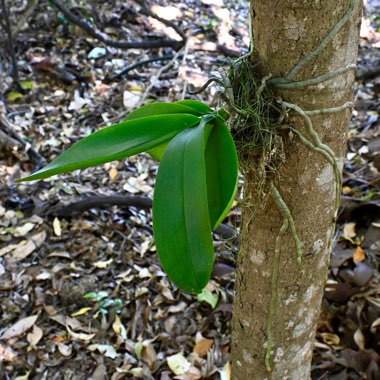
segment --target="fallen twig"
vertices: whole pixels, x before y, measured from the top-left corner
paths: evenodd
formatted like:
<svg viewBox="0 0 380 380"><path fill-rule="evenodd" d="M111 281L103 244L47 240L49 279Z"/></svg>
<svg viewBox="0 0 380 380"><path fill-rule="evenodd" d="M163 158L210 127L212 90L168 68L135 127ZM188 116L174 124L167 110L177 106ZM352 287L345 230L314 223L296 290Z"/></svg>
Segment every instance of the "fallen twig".
<svg viewBox="0 0 380 380"><path fill-rule="evenodd" d="M127 207L134 207L138 209L143 209L148 210L152 208L152 199L144 196L93 196L65 205L46 206L40 207L33 212L39 215L46 214L63 218L81 215L82 213L95 208L100 209L114 206ZM214 231L224 239L229 239L236 236L235 230L226 224L222 224Z"/></svg>

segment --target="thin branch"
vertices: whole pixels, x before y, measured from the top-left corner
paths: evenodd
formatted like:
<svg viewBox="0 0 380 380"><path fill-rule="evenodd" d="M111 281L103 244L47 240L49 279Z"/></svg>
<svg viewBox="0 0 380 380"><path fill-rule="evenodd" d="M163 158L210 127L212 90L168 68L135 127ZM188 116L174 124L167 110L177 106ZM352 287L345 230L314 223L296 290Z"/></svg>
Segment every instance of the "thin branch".
<svg viewBox="0 0 380 380"><path fill-rule="evenodd" d="M84 17L78 16L71 12L61 0L50 0L51 3L60 11L73 23L78 26L85 31L91 36L96 39L104 43L105 45L117 48L124 49L139 48L143 49L147 49L163 47L172 47L173 49L177 49L183 45L184 41L178 41L170 39L159 39L151 41L137 41L133 42L127 41L117 41L111 39L103 33L92 28L92 26L86 21Z"/></svg>

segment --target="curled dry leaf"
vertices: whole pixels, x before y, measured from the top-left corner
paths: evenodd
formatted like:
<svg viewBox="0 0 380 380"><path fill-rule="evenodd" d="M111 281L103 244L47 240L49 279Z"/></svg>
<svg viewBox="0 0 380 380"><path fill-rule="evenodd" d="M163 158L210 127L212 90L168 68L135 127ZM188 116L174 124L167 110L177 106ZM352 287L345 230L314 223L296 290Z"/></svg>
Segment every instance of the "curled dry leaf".
<svg viewBox="0 0 380 380"><path fill-rule="evenodd" d="M378 328L379 330L380 326L380 317L378 318L372 323L371 327L371 331L374 335L376 332Z"/></svg>
<svg viewBox="0 0 380 380"><path fill-rule="evenodd" d="M95 334L76 333L73 330L72 331L68 325L66 325L66 328L72 338L78 340L89 341L96 336L95 335Z"/></svg>
<svg viewBox="0 0 380 380"><path fill-rule="evenodd" d="M330 333L323 333L319 334L323 341L325 343L329 345L339 345L340 341L340 339L338 335Z"/></svg>
<svg viewBox="0 0 380 380"><path fill-rule="evenodd" d="M17 337L23 334L24 333L34 325L38 317L38 315L34 315L36 316L32 316L24 318L20 320L6 330L0 338L0 339L4 340L8 340L12 338Z"/></svg>
<svg viewBox="0 0 380 380"><path fill-rule="evenodd" d="M113 322L112 327L115 333L119 335L124 339L128 338L127 337L127 334L126 329L122 323L119 316L117 315L116 314L114 324Z"/></svg>
<svg viewBox="0 0 380 380"><path fill-rule="evenodd" d="M105 268L114 261L113 260L111 257L111 259L104 261L99 261L94 263L93 265L98 268L100 269L104 269Z"/></svg>
<svg viewBox="0 0 380 380"><path fill-rule="evenodd" d="M357 329L354 334L354 338L355 342L361 350L364 350L365 348L365 339L363 334L360 329Z"/></svg>
<svg viewBox="0 0 380 380"><path fill-rule="evenodd" d="M72 353L72 346L66 345L60 342L57 343L57 344L59 352L62 354L60 355L67 357L71 355Z"/></svg>

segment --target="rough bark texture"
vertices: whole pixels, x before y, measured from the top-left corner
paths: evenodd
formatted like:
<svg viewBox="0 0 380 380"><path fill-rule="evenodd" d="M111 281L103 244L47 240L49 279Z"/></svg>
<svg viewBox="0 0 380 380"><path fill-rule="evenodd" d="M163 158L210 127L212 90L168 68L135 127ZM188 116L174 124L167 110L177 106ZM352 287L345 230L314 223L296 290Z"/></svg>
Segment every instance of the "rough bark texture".
<svg viewBox="0 0 380 380"><path fill-rule="evenodd" d="M328 247L332 232L335 194L335 182L332 168L322 156L304 147L295 135L284 138L286 161L280 168L275 184L292 213L303 250L303 259L301 267L297 268L295 257L295 246L288 232L284 236L281 253L281 263L278 284L278 301L274 320L273 343L271 357L272 373L266 370L264 359L267 336L266 331L271 289L271 281L275 241L283 221L278 209L269 196L263 207L254 209L246 208L243 212L243 221L241 235L241 248L239 253L233 319L232 363L234 379L247 380L263 379L300 380L309 379L314 337L328 264ZM262 76L270 74L274 77L283 77L303 57L315 48L346 11L349 4L349 0L256 0L252 2L254 46L257 53L258 69ZM321 54L304 68L294 80L301 80L318 76L352 63L356 61L361 4L358 0L351 18ZM324 83L296 90L277 91L277 95L288 102L297 104L305 110L312 110L339 106L352 99L354 72L350 71ZM335 114L312 116L312 122L323 143L329 145L342 163L345 150L350 109ZM254 192L253 183L247 175L244 198L251 199ZM304 125L299 117L290 111L292 125L305 133Z"/></svg>

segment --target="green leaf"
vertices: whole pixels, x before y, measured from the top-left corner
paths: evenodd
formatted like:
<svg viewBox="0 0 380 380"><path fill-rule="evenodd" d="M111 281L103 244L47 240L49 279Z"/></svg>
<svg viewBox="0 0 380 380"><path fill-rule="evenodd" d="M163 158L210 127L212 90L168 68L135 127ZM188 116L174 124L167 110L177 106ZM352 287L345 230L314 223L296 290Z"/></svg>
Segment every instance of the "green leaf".
<svg viewBox="0 0 380 380"><path fill-rule="evenodd" d="M197 300L200 302L207 302L212 308L214 310L218 302L218 295L213 293L206 288L205 288L201 293L197 295Z"/></svg>
<svg viewBox="0 0 380 380"><path fill-rule="evenodd" d="M102 164L112 161L122 159L129 156L149 150L168 141L181 131L199 124L199 118L193 115L187 114L171 114L146 117L134 120L125 121L119 124L108 127L94 133L78 142L61 154L61 155L39 171L27 177L20 180L20 182L46 178L55 175Z"/></svg>
<svg viewBox="0 0 380 380"><path fill-rule="evenodd" d="M208 203L211 227L214 230L223 220L227 215L230 209L234 199L237 187L238 179L238 162L236 150L233 139L226 125L218 119L214 120L215 125L212 129L206 146L205 155Z"/></svg>
<svg viewBox="0 0 380 380"><path fill-rule="evenodd" d="M149 104L139 108L129 113L125 120L133 120L138 119L142 117L146 117L159 115L178 114L191 114L197 116L201 116L201 113L194 108L179 104L175 103L171 103L157 102L158 103Z"/></svg>
<svg viewBox="0 0 380 380"><path fill-rule="evenodd" d="M204 150L208 135L212 126L207 124L191 129L187 129L179 134L171 141L166 149L157 174L153 204L153 224L156 246L161 263L168 276L181 290L192 293L200 293L207 283L211 274L213 263L213 244L208 210Z"/></svg>
<svg viewBox="0 0 380 380"><path fill-rule="evenodd" d="M158 115L164 115L176 113L177 114L185 113L186 114L191 114L196 116L200 116L202 114L198 110L188 106L176 103L171 103L157 102L159 103L150 104L146 105L135 110L130 113L125 120L134 120L143 117ZM162 158L163 154L169 142L168 141L146 152L159 162ZM196 102L202 104L204 103ZM204 106L208 108L205 104Z"/></svg>
<svg viewBox="0 0 380 380"><path fill-rule="evenodd" d="M174 103L176 104L183 105L192 108L197 111L201 114L203 115L204 114L212 112L212 109L204 103L196 100L185 99L187 100L181 100Z"/></svg>

